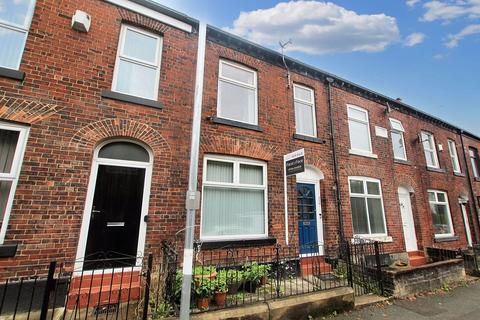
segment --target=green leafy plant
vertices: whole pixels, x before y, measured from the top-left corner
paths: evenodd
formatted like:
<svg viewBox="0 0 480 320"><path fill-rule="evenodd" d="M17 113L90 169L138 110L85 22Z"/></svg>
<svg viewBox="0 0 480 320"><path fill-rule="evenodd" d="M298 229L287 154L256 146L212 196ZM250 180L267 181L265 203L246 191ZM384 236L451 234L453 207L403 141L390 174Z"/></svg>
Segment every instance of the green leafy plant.
<svg viewBox="0 0 480 320"><path fill-rule="evenodd" d="M220 270L216 277L215 281L214 279L213 281L215 285L215 291L218 292L226 292L227 290L227 285L228 271L224 269Z"/></svg>
<svg viewBox="0 0 480 320"><path fill-rule="evenodd" d="M173 306L167 302L163 302L157 305L156 306L154 301L150 301L150 305L152 309L152 319L156 320L157 319L167 318L172 316L175 314L175 310L174 306Z"/></svg>
<svg viewBox="0 0 480 320"><path fill-rule="evenodd" d="M216 269L215 266L196 266L193 271L193 276L208 276L216 273Z"/></svg>
<svg viewBox="0 0 480 320"><path fill-rule="evenodd" d="M195 279L194 291L197 297L203 298L207 298L212 296L214 291L215 291L215 281L207 278L202 278L200 279Z"/></svg>
<svg viewBox="0 0 480 320"><path fill-rule="evenodd" d="M269 273L271 269L271 265L269 264L259 264L256 262L250 262L252 263L248 263L243 266L243 270L244 278L254 283L259 283L261 278L264 277L268 276Z"/></svg>

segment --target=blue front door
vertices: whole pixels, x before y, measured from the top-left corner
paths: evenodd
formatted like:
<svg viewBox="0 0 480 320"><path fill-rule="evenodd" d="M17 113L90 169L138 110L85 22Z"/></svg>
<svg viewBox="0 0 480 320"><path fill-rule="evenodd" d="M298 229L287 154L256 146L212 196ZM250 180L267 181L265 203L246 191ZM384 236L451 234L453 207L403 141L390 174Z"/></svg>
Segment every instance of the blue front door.
<svg viewBox="0 0 480 320"><path fill-rule="evenodd" d="M317 215L315 184L297 183L297 194L298 216L299 236L300 254L318 253Z"/></svg>

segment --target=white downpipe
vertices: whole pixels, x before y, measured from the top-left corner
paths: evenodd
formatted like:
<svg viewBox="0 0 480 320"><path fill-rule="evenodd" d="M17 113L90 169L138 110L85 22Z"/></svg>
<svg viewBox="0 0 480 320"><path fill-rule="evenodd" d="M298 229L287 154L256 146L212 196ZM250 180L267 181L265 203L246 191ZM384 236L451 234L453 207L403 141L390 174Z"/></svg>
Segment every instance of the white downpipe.
<svg viewBox="0 0 480 320"><path fill-rule="evenodd" d="M202 106L205 57L206 37L206 23L200 21L199 26L199 32L197 54L196 74L195 85L194 102L190 158L189 183L187 197L197 198L197 187L199 155L200 133ZM195 209L188 207L187 212L185 234L183 269L183 276L181 297L180 320L188 320L190 317L190 300L193 258L193 247L195 219Z"/></svg>

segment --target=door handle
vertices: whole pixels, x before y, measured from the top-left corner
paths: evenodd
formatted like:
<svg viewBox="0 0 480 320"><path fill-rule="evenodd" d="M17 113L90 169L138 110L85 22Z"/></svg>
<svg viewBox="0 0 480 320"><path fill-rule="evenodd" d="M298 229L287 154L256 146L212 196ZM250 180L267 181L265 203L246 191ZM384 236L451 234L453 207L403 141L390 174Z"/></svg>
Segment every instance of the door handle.
<svg viewBox="0 0 480 320"><path fill-rule="evenodd" d="M102 211L93 209L91 212L94 213L99 213Z"/></svg>

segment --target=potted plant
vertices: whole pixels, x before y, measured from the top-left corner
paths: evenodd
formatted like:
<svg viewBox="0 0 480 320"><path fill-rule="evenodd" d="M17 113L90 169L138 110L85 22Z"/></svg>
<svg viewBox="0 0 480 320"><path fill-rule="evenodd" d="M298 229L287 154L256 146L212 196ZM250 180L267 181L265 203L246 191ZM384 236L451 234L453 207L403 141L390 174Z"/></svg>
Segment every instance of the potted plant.
<svg viewBox="0 0 480 320"><path fill-rule="evenodd" d="M234 294L238 292L239 288L243 286L244 282L244 275L242 270L230 269L226 271L226 279L227 289L230 294Z"/></svg>
<svg viewBox="0 0 480 320"><path fill-rule="evenodd" d="M209 302L215 289L215 282L207 278L198 278L196 279L195 280L195 287L194 291L197 298L197 307L201 310L205 310L209 308Z"/></svg>
<svg viewBox="0 0 480 320"><path fill-rule="evenodd" d="M216 269L214 266L206 266L200 265L202 266L196 266L193 271L193 278L196 279L207 279L211 280L215 278L217 274Z"/></svg>
<svg viewBox="0 0 480 320"><path fill-rule="evenodd" d="M228 271L224 269L218 273L216 279L214 280L215 288L214 299L217 305L220 306L224 305L225 303L226 296L228 291L227 284L227 277Z"/></svg>
<svg viewBox="0 0 480 320"><path fill-rule="evenodd" d="M261 276L259 270L259 264L256 262L250 262L252 263L248 263L243 266L243 272L245 280L244 287L244 289L248 292L252 293L256 292L257 287L260 282Z"/></svg>
<svg viewBox="0 0 480 320"><path fill-rule="evenodd" d="M268 280L268 276L271 270L271 265L269 264L261 264L263 265L258 265L258 271L260 278L260 283L262 286L267 284Z"/></svg>

